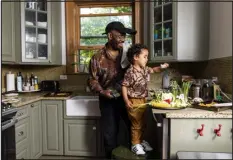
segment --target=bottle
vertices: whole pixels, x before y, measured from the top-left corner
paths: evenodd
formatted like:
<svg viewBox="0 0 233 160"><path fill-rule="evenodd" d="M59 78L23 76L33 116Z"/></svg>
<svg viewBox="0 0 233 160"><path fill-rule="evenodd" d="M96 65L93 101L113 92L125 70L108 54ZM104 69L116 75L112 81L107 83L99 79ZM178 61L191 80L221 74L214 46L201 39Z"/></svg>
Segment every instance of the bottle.
<svg viewBox="0 0 233 160"><path fill-rule="evenodd" d="M34 89L37 90L39 89L38 82L38 77L36 76L34 76Z"/></svg>
<svg viewBox="0 0 233 160"><path fill-rule="evenodd" d="M218 78L216 77L212 77L213 88L212 86L213 99L216 101L219 101L221 98L220 91L220 87L218 82Z"/></svg>
<svg viewBox="0 0 233 160"><path fill-rule="evenodd" d="M34 76L32 72L31 74L30 81L30 85L33 86L34 86L34 81L35 83L34 79Z"/></svg>
<svg viewBox="0 0 233 160"><path fill-rule="evenodd" d="M17 79L16 77L17 81L17 91L22 91L23 86L23 82L21 73L20 71L17 75Z"/></svg>
<svg viewBox="0 0 233 160"><path fill-rule="evenodd" d="M204 79L204 82L202 88L202 100L203 98L204 102L211 101L212 100L211 95L211 91L212 89L210 85L208 80L206 79Z"/></svg>

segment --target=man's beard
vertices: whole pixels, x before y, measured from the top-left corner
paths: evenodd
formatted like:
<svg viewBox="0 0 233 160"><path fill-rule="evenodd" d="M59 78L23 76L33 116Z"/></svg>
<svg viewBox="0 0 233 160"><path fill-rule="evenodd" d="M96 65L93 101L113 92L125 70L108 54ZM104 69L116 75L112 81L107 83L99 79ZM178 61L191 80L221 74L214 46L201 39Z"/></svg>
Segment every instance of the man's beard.
<svg viewBox="0 0 233 160"><path fill-rule="evenodd" d="M119 42L117 40L113 39L110 41L109 42L109 43L113 50L121 50L123 48L118 46Z"/></svg>

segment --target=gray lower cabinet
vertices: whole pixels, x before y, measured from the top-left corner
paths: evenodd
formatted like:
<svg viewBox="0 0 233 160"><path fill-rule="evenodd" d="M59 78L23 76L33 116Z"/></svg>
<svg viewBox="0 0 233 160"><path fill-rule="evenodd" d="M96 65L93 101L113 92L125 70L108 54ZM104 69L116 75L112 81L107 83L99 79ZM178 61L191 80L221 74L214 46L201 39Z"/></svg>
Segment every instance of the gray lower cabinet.
<svg viewBox="0 0 233 160"><path fill-rule="evenodd" d="M82 119L77 119L73 120L64 120L64 139L65 155L87 156L96 156L98 155L97 151L99 126L98 128L97 126L97 122L96 120Z"/></svg>
<svg viewBox="0 0 233 160"><path fill-rule="evenodd" d="M63 101L59 100L56 101L52 100L42 100L42 117L43 117L42 121L43 141L43 154L48 155L63 155L63 109Z"/></svg>
<svg viewBox="0 0 233 160"><path fill-rule="evenodd" d="M2 7L2 13L1 11L2 19L2 32L1 30L2 38L2 61L5 62L14 62L15 60L15 46L14 48L15 42L15 17L15 11L14 6L15 8L15 2L6 1L1 3Z"/></svg>
<svg viewBox="0 0 233 160"><path fill-rule="evenodd" d="M30 109L30 137L31 135L30 141L31 157L32 159L36 159L40 157L42 154L42 128L41 106L41 101L39 101L34 103L33 103L29 105Z"/></svg>
<svg viewBox="0 0 233 160"><path fill-rule="evenodd" d="M16 150L16 158L19 159L29 159L30 157L30 148L29 144L30 134L30 121L29 117L27 117L23 119L18 121L16 124L15 128L15 132ZM27 105L26 108L28 108Z"/></svg>
<svg viewBox="0 0 233 160"><path fill-rule="evenodd" d="M232 119L171 119L170 138L170 158L175 159L176 157L176 153L179 151L191 151L214 152L227 152L231 153L232 151ZM203 136L199 136L198 132L197 134L197 129L202 129L201 124L204 124L203 132ZM222 125L220 131L221 135L217 136L214 131L215 129L219 129L219 125Z"/></svg>

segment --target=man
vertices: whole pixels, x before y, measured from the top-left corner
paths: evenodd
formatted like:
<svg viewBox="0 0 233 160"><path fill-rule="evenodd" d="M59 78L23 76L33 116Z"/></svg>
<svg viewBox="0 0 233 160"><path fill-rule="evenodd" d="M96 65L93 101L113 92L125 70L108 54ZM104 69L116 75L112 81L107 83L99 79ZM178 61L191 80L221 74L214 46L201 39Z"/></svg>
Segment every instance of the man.
<svg viewBox="0 0 233 160"><path fill-rule="evenodd" d="M126 28L121 22L114 21L108 24L105 29L105 34L107 34L108 41L103 48L98 51L90 60L89 69L90 76L88 82L90 89L94 92L99 94L99 103L101 114L101 123L104 140L104 144L106 156L106 158L110 159L112 150L117 147L117 139L119 128L119 123L121 119L122 119L127 127L128 135L130 135L130 124L123 99L121 95L121 83L124 77L125 70L126 70L129 64L125 56L127 49L130 46L125 46L125 39L127 34L135 35L137 31L133 29ZM130 142L130 139L128 136L128 142Z"/></svg>

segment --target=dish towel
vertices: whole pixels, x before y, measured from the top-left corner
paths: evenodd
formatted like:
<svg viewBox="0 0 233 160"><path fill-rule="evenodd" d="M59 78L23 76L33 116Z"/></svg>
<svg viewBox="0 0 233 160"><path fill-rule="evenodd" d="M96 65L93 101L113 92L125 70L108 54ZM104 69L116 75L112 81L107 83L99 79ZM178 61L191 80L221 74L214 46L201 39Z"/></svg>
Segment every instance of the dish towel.
<svg viewBox="0 0 233 160"><path fill-rule="evenodd" d="M125 43L123 45L123 53L121 59L121 67L124 68L125 68L130 64L127 58L127 52L131 45L131 44L125 41Z"/></svg>

